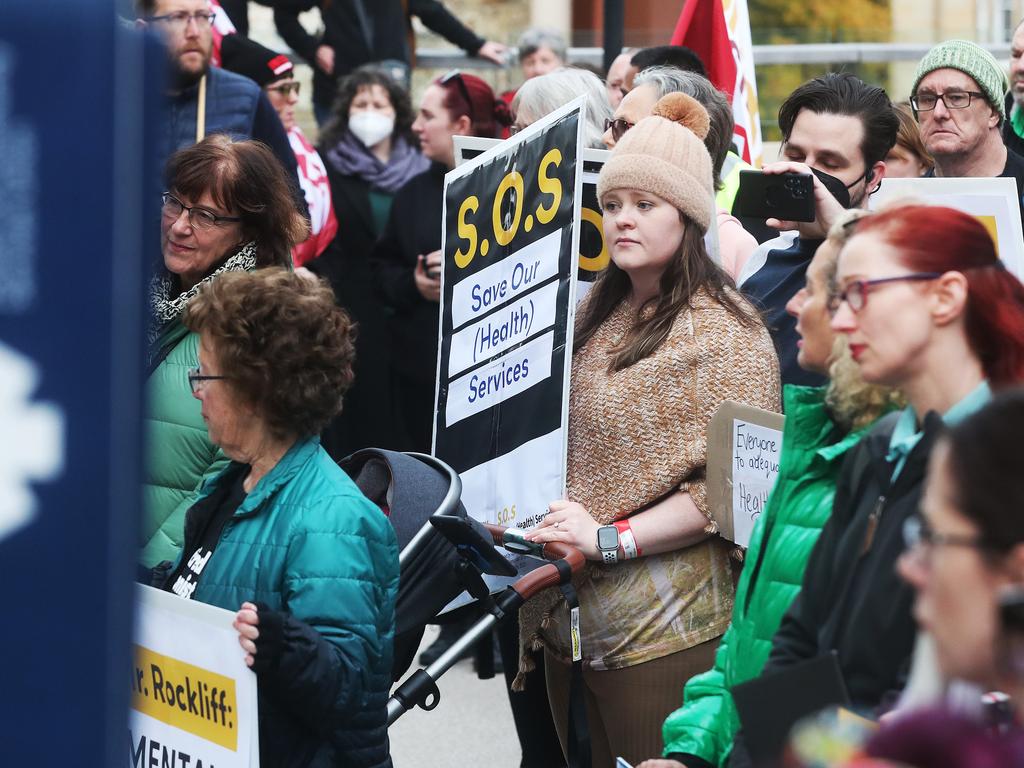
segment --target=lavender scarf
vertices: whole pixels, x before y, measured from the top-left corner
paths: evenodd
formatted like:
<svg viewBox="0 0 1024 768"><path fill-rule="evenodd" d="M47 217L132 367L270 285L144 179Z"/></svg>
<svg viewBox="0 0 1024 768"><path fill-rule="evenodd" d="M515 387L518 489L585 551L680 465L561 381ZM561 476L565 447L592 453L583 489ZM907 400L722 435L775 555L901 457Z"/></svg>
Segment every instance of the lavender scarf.
<svg viewBox="0 0 1024 768"><path fill-rule="evenodd" d="M391 154L387 165L381 162L350 132L346 131L342 138L334 146L327 149L325 156L328 162L341 174L359 177L368 183L372 189L387 193L393 194L410 179L426 170L431 164L402 137L396 137L393 141Z"/></svg>

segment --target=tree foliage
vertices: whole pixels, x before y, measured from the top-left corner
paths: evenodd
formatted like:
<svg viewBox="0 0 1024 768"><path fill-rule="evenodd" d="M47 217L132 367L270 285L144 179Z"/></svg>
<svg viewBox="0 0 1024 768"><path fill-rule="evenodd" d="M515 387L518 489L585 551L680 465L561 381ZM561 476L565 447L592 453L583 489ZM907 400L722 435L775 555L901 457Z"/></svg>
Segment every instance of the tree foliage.
<svg viewBox="0 0 1024 768"><path fill-rule="evenodd" d="M889 0L747 0L753 44L794 44L850 42L888 42L891 38L891 13ZM799 85L809 79L831 71L851 71L866 81L886 87L889 79L888 64L832 65L822 63L810 65L757 65L757 82L762 129L767 140L779 140L777 113L782 101Z"/></svg>

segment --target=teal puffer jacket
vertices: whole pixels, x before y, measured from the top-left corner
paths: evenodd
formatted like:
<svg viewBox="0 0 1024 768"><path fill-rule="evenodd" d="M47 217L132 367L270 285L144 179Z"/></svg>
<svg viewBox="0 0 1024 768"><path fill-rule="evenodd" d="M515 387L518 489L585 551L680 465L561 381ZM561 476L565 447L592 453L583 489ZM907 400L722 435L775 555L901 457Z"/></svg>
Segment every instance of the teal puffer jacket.
<svg viewBox="0 0 1024 768"><path fill-rule="evenodd" d="M755 524L736 594L731 624L720 643L713 668L692 678L685 686L683 706L668 716L663 726L664 756L694 756L714 766L725 764L740 722L730 692L732 686L757 677L767 661L773 637L784 615L800 589L807 560L830 513L843 456L860 440L869 427L842 436L824 406L825 388L786 385L783 395L786 418L778 479L764 511Z"/></svg>
<svg viewBox="0 0 1024 768"><path fill-rule="evenodd" d="M144 426L147 452L144 473L140 563L150 568L162 561L175 560L182 548L185 514L203 483L220 473L228 464L228 459L209 441L207 428L201 416L201 404L192 396L187 377L188 370L198 366L198 335L190 332L179 322L174 322L156 343L159 348L171 349L148 378L146 388L147 399Z"/></svg>
<svg viewBox="0 0 1024 768"><path fill-rule="evenodd" d="M387 517L371 503L320 446L317 437L298 441L268 474L259 480L227 524L197 586L193 599L236 612L244 601L258 602L285 617L280 655L271 667L258 673L261 764L285 767L340 766L384 768L389 765L386 723L386 704L391 680L395 604L399 579L397 540ZM212 493L220 477L205 484L196 505ZM241 466L232 463L222 476L231 477ZM187 548L192 549L192 527Z"/></svg>

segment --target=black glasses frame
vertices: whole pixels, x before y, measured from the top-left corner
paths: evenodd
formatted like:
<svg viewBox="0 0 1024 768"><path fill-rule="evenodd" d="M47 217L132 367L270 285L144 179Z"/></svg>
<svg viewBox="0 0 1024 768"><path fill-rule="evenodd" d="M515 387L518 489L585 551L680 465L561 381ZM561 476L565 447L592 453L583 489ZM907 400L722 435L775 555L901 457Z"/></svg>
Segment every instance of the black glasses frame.
<svg viewBox="0 0 1024 768"><path fill-rule="evenodd" d="M905 548L909 551L937 546L958 547L985 550L995 549L978 536L940 533L934 530L926 520L920 517L908 517L903 523L902 532Z"/></svg>
<svg viewBox="0 0 1024 768"><path fill-rule="evenodd" d="M455 83L468 108L468 112L471 122L475 122L475 117L473 103L468 87L465 82L461 71L454 68L439 78L437 82L443 87L447 87L448 83L453 82Z"/></svg>
<svg viewBox="0 0 1024 768"><path fill-rule="evenodd" d="M910 98L911 106L918 112L922 112L933 111L940 100L947 110L960 109L965 109L969 107L975 97L985 98L985 94L977 91L954 91L950 93L936 94L925 94L928 96L935 96L936 102L930 107L922 107L920 104L920 96L915 95ZM961 106L956 106L951 104L946 100L948 96L963 94L967 96L967 103Z"/></svg>
<svg viewBox="0 0 1024 768"><path fill-rule="evenodd" d="M169 204L180 207L182 211L187 212L189 224L192 228L202 230L219 225L224 222L242 222L242 217L224 216L216 214L204 208L195 206L186 206L183 202L170 192L163 192L161 198L165 210ZM201 217L209 217L206 219L202 218L198 219L199 223L193 218L193 210ZM177 219L181 214L180 210L173 218Z"/></svg>
<svg viewBox="0 0 1024 768"><path fill-rule="evenodd" d="M292 81L294 82L266 86L265 90L272 91L276 91L280 92L284 95L287 96L289 92L294 91L297 97L301 91L301 82L297 81Z"/></svg>
<svg viewBox="0 0 1024 768"><path fill-rule="evenodd" d="M216 380L226 380L232 377L221 375L205 375L200 373L201 368L193 368L188 370L187 377L191 391L194 395L199 389L201 382Z"/></svg>

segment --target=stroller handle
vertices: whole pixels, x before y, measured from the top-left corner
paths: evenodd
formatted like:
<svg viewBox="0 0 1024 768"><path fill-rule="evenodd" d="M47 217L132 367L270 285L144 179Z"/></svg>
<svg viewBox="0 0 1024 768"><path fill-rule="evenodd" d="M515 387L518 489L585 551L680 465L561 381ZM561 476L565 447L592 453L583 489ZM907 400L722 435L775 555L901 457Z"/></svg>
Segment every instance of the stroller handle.
<svg viewBox="0 0 1024 768"><path fill-rule="evenodd" d="M511 585L511 586L525 601L546 588L559 585L563 581L562 572L555 564L549 563L528 573ZM547 542L543 548L543 554L547 560L564 560L573 575L581 570L585 562L584 554L575 547L559 542ZM490 524L484 524L498 547L503 544L506 527Z"/></svg>

